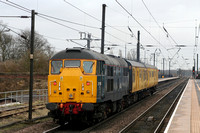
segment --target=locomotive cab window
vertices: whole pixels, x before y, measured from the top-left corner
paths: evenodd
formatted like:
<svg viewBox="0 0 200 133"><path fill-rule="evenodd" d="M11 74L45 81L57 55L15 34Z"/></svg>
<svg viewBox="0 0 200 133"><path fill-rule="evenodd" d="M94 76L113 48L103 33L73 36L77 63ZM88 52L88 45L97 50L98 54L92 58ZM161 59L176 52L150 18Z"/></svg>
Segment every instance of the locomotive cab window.
<svg viewBox="0 0 200 133"><path fill-rule="evenodd" d="M52 61L51 64L51 73L54 74L59 74L60 72L61 67L62 69L62 61Z"/></svg>
<svg viewBox="0 0 200 133"><path fill-rule="evenodd" d="M80 60L65 60L64 65L66 67L80 67Z"/></svg>
<svg viewBox="0 0 200 133"><path fill-rule="evenodd" d="M85 73L92 73L93 71L94 62L92 61L83 61L83 68Z"/></svg>

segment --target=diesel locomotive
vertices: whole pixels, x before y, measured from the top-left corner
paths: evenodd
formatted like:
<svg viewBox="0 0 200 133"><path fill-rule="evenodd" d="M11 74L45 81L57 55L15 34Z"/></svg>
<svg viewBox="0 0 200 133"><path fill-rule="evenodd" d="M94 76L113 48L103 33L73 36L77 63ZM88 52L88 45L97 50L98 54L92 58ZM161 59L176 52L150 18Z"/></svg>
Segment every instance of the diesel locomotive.
<svg viewBox="0 0 200 133"><path fill-rule="evenodd" d="M50 59L49 64L48 87L48 98L49 102L46 106L49 111L50 109L49 115L56 120L61 124L74 120L80 120L84 122L89 122L100 121L108 116L113 113L118 112L122 110L126 107L142 98L147 95L151 95L155 90L155 88L158 83L158 70L155 66L149 65L144 64L139 62L128 60L118 57L111 55L105 55L88 49L82 48L67 48L67 49L57 53Z"/></svg>

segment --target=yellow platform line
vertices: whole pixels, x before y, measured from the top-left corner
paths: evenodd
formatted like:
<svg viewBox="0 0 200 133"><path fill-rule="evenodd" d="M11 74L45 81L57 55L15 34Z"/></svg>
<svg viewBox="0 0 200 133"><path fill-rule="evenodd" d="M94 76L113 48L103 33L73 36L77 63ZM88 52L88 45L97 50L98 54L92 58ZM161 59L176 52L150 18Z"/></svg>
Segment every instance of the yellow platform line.
<svg viewBox="0 0 200 133"><path fill-rule="evenodd" d="M200 88L195 79L195 82L200 92Z"/></svg>

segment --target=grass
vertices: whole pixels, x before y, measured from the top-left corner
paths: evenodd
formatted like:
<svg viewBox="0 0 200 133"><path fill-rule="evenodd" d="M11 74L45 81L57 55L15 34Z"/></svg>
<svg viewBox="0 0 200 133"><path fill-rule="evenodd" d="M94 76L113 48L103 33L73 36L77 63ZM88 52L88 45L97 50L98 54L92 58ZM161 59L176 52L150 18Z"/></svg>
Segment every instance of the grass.
<svg viewBox="0 0 200 133"><path fill-rule="evenodd" d="M27 128L38 123L44 123L45 122L46 123L48 121L52 121L52 118L45 118L43 119L38 120L31 122L29 122L27 121L16 124L2 129L0 129L0 133L11 133L19 131L20 133L20 130ZM34 131L30 131L28 132L32 132Z"/></svg>
<svg viewBox="0 0 200 133"><path fill-rule="evenodd" d="M28 112L24 112L26 113L20 114L14 115L14 116L3 119L0 121L0 126L2 126L15 122L19 121L28 120ZM39 117L46 116L48 113L48 111L45 107L44 109L40 109L36 110L33 112L32 113L32 117L33 119Z"/></svg>

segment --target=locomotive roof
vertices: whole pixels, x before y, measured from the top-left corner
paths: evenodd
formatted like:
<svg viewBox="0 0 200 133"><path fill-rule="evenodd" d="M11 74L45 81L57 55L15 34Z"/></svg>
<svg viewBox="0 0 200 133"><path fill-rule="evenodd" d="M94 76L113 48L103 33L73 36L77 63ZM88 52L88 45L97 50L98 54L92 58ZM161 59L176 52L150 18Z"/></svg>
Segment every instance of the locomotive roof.
<svg viewBox="0 0 200 133"><path fill-rule="evenodd" d="M147 68L158 69L156 67L152 65L146 64L143 63L130 60L127 60L132 66L137 67Z"/></svg>
<svg viewBox="0 0 200 133"><path fill-rule="evenodd" d="M133 66L136 67L140 67L145 68L145 65L139 62L134 61L130 60L126 60Z"/></svg>
<svg viewBox="0 0 200 133"><path fill-rule="evenodd" d="M158 68L152 65L146 64L144 65L148 68L156 69Z"/></svg>
<svg viewBox="0 0 200 133"><path fill-rule="evenodd" d="M68 49L59 52L54 55L51 59L80 59L88 59L101 60L106 61L104 62L108 65L123 66L127 67L128 66L126 62L126 61L121 58L120 58L113 56L106 55L98 53L98 52L83 48L69 48L71 49L66 48Z"/></svg>

